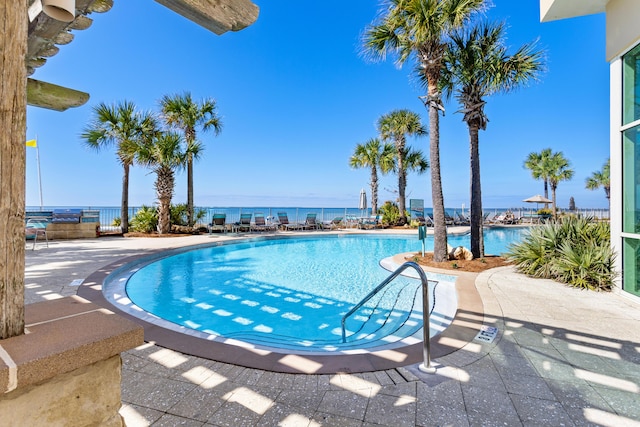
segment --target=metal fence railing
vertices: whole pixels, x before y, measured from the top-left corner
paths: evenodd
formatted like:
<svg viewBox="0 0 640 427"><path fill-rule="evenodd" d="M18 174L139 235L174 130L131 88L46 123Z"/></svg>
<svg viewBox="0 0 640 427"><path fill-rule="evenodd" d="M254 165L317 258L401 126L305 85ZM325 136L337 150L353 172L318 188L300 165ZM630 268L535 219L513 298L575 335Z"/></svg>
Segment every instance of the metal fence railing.
<svg viewBox="0 0 640 427"><path fill-rule="evenodd" d="M205 227L210 224L215 213L226 213L226 223L234 223L239 221L241 213L263 213L268 222L277 219L278 213L285 212L290 222L304 222L308 213L315 213L319 222L328 222L338 217L346 218L351 216L358 217L370 216L370 209L362 210L355 208L318 208L296 207L196 207L195 212L202 212L202 216L197 221L196 226ZM121 216L121 207L83 207L83 211L99 212L100 231L105 232L120 232L119 220ZM574 211L562 210L563 213L570 213L607 221L610 217L609 209L595 208L593 209L578 209ZM522 217L537 209L529 207L521 207L517 208L491 208L485 209L485 214L490 212L496 215L509 211L513 213L515 217ZM468 209L461 209L447 208L447 212L455 217L459 213L464 215L469 213ZM134 217L141 207L129 207L129 221ZM47 206L44 210L52 210L53 208ZM27 210L42 210L27 207ZM431 210L425 208L425 213Z"/></svg>

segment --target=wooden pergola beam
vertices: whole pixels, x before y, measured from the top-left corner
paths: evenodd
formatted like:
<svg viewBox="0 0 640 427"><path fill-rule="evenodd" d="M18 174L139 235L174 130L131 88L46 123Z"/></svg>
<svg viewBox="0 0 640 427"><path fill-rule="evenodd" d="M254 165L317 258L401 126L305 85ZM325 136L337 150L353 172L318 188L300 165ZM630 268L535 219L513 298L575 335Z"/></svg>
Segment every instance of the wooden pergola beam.
<svg viewBox="0 0 640 427"><path fill-rule="evenodd" d="M27 81L27 101L28 105L34 106L57 111L62 111L83 105L90 99L88 93L29 78Z"/></svg>
<svg viewBox="0 0 640 427"><path fill-rule="evenodd" d="M253 3L249 0L155 0L159 3L179 14L216 34L220 35L228 31L239 31L255 22L258 16L259 10L258 6Z"/></svg>

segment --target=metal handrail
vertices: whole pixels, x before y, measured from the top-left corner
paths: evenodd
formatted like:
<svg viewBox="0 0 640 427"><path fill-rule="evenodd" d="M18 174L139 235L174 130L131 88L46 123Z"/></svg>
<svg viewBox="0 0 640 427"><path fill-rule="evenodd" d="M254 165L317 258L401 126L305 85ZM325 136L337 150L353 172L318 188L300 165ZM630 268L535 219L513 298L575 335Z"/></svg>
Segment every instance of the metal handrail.
<svg viewBox="0 0 640 427"><path fill-rule="evenodd" d="M430 355L430 314L429 309L428 280L425 273L417 263L413 262L407 262L403 264L368 294L361 301L342 317L341 321L342 333L342 342L346 343L346 334L345 323L346 319L354 313L366 303L370 299L382 289L408 268L412 268L417 272L422 284L423 302L423 365L418 367L422 372L434 373L436 369L431 366Z"/></svg>

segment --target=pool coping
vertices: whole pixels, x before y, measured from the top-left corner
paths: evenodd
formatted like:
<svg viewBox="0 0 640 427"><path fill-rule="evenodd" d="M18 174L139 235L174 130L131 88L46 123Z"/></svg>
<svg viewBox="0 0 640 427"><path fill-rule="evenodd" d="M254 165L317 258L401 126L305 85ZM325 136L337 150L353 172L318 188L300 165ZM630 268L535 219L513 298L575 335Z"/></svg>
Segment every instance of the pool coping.
<svg viewBox="0 0 640 427"><path fill-rule="evenodd" d="M208 340L161 327L129 314L107 300L102 291L102 285L107 276L117 269L125 265L164 251L160 250L123 258L100 269L89 275L78 289L77 295L110 310L143 326L145 341L186 354L213 360L262 370L285 373L322 374L368 372L389 369L423 363L423 342L390 349L372 349L366 352L355 354L334 353L320 354L289 353L286 349L275 349L253 348ZM480 330L484 316L483 304L475 285L477 273L453 272L446 270L422 267L425 271L456 276L455 286L458 299L458 308L455 316L450 325L441 333L431 338L431 360L436 359L455 352L473 340ZM405 254L398 254L392 258L399 265L405 262ZM469 315L475 319L471 323L468 319ZM188 249L191 245L182 248ZM464 318L459 314L464 313Z"/></svg>

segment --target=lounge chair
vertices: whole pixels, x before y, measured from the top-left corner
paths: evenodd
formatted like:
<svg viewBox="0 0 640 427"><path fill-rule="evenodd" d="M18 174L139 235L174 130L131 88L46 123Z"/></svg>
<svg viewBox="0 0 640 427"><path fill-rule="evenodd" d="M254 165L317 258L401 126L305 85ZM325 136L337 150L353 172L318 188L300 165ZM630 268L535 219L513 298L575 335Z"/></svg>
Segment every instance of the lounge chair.
<svg viewBox="0 0 640 427"><path fill-rule="evenodd" d="M444 217L445 215L445 224L448 225L453 225L455 224L455 220L451 215L446 212L445 211Z"/></svg>
<svg viewBox="0 0 640 427"><path fill-rule="evenodd" d="M227 231L226 220L226 214L224 213L214 213L211 224L209 226L209 234L212 234L213 231L220 230L224 233L228 232Z"/></svg>
<svg viewBox="0 0 640 427"><path fill-rule="evenodd" d="M342 227L343 223L343 217L336 217L329 221L323 221L321 225L323 230L330 230L339 229Z"/></svg>
<svg viewBox="0 0 640 427"><path fill-rule="evenodd" d="M360 221L359 228L364 229L369 229L382 228L382 224L380 221L380 216L378 215L374 215L369 218L365 218Z"/></svg>
<svg viewBox="0 0 640 427"><path fill-rule="evenodd" d="M48 248L48 239L46 231L48 220L44 219L36 218L30 218L27 222L25 228L25 234L27 238L33 238L33 243L32 250L34 250L37 242L38 236L44 236L46 243Z"/></svg>
<svg viewBox="0 0 640 427"><path fill-rule="evenodd" d="M489 213L484 215L483 221L485 225L489 225L493 223L495 216L496 218L496 214L495 212L491 212Z"/></svg>
<svg viewBox="0 0 640 427"><path fill-rule="evenodd" d="M355 215L349 214L346 217L345 226L348 228L358 228L359 226L360 221Z"/></svg>
<svg viewBox="0 0 640 427"><path fill-rule="evenodd" d="M502 213L492 219L491 224L512 224L513 222L513 215L508 211Z"/></svg>
<svg viewBox="0 0 640 427"><path fill-rule="evenodd" d="M301 225L297 223L290 223L286 212L278 212L278 217L281 231L282 230L297 230L301 229Z"/></svg>
<svg viewBox="0 0 640 427"><path fill-rule="evenodd" d="M301 227L303 229L313 230L317 230L320 228L320 224L318 224L316 220L318 214L314 213L308 213L305 222Z"/></svg>
<svg viewBox="0 0 640 427"><path fill-rule="evenodd" d="M461 213L457 213L456 216L455 221L455 225L470 225L470 217Z"/></svg>
<svg viewBox="0 0 640 427"><path fill-rule="evenodd" d="M251 219L253 214L251 213L241 213L240 220L234 224L234 230L235 232L239 232L243 230L245 230L249 232L251 231Z"/></svg>
<svg viewBox="0 0 640 427"><path fill-rule="evenodd" d="M430 215L426 214L425 214L424 218L422 218L424 222L424 225L432 227L434 226L434 221L432 217Z"/></svg>
<svg viewBox="0 0 640 427"><path fill-rule="evenodd" d="M265 217L263 213L255 213L254 216L254 223L251 227L251 230L256 231L275 231L277 227L276 225L268 224L266 222Z"/></svg>

